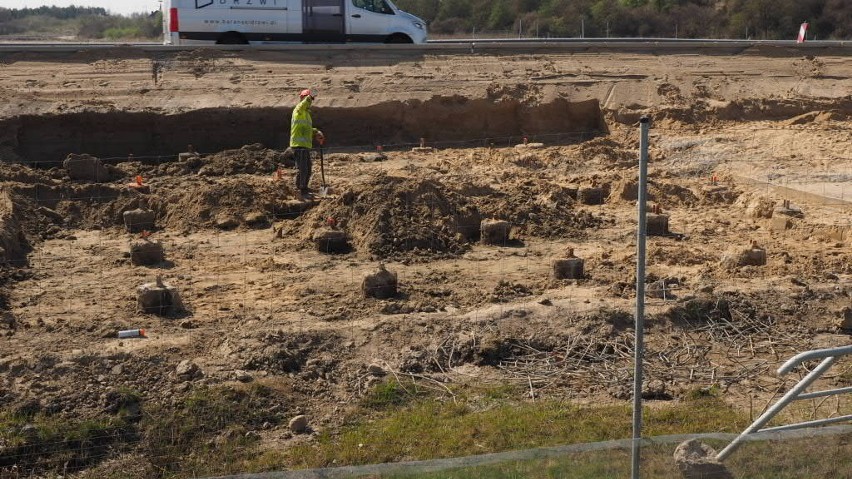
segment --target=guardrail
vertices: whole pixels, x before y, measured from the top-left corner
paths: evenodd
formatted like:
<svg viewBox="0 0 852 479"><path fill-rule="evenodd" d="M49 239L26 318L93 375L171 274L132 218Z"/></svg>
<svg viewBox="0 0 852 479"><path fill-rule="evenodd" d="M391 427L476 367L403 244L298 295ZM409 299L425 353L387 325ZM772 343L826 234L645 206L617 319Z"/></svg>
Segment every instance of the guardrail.
<svg viewBox="0 0 852 479"><path fill-rule="evenodd" d="M749 435L757 433L779 431L821 426L843 422L852 421L852 415L848 415L767 428L763 428L769 421L788 405L794 401L832 396L852 392L852 387L847 387L808 393L803 393L810 385L818 379L841 357L852 354L852 345L843 347L815 350L801 353L788 360L777 371L778 375L785 375L806 361L822 359L821 363L802 379L776 403L757 419L726 447L717 454L716 459L721 462L736 450Z"/></svg>
<svg viewBox="0 0 852 479"><path fill-rule="evenodd" d="M707 51L721 51L737 53L756 47L796 52L807 51L819 51L844 55L852 54L852 41L814 41L798 44L794 41L703 39L628 38L593 38L507 39L476 38L472 39L432 40L425 44L360 44L356 43L322 44L277 43L246 45L205 45L173 46L154 43L0 43L0 53L21 52L69 52L112 49L121 49L148 52L173 52L209 49L227 51L278 51L296 53L303 52L356 51L410 53L478 53L508 51L641 51L671 50L692 53Z"/></svg>

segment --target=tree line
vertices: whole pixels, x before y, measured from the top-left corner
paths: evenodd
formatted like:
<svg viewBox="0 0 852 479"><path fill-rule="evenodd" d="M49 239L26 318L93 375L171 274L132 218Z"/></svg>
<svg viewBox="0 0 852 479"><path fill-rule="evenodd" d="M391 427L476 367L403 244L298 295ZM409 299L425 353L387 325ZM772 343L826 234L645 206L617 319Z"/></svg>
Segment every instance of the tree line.
<svg viewBox="0 0 852 479"><path fill-rule="evenodd" d="M429 24L431 33L463 35L497 33L513 36L536 37L640 37L794 39L802 22L810 22L809 38L828 39L848 39L852 37L852 1L848 0L395 0L398 6L425 19Z"/></svg>
<svg viewBox="0 0 852 479"><path fill-rule="evenodd" d="M156 39L162 37L162 16L159 11L148 14L134 14L129 16L111 15L105 8L72 6L67 7L43 6L35 8L12 9L0 8L0 35L39 36L53 37L64 36L93 40L101 39L110 40Z"/></svg>
<svg viewBox="0 0 852 479"><path fill-rule="evenodd" d="M642 37L794 39L802 22L810 22L809 39L852 39L852 0L395 0L398 6L425 19L433 35L492 35L534 37ZM0 35L18 35L73 36L84 39L156 39L162 36L162 16L160 12L127 16L111 15L103 8L42 6L37 8L10 9L0 8Z"/></svg>

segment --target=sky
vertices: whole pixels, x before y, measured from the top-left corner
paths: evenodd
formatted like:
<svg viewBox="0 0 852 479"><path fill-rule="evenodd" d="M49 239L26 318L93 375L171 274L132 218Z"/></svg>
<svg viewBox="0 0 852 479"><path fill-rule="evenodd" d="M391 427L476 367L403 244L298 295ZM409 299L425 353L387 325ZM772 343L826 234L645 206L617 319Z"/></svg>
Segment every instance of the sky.
<svg viewBox="0 0 852 479"><path fill-rule="evenodd" d="M159 10L160 6L159 0L0 0L0 7L13 9L28 8L33 8L45 5L66 6L74 5L83 6L102 7L113 13L122 14L126 15L131 13L144 12L148 12Z"/></svg>

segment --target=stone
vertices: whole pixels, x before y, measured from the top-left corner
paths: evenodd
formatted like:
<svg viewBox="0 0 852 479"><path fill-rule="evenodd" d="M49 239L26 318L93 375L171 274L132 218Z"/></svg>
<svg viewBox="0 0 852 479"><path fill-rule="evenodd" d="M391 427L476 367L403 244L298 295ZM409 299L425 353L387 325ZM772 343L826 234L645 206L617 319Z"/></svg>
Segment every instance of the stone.
<svg viewBox="0 0 852 479"><path fill-rule="evenodd" d="M727 468L716 459L717 452L711 447L695 439L682 442L676 449L674 453L674 458L675 462L685 479L733 479L733 476Z"/></svg>
<svg viewBox="0 0 852 479"><path fill-rule="evenodd" d="M297 218L300 215L310 209L317 204L313 201L295 199L284 201L283 204L275 209L275 214L276 218L291 219Z"/></svg>
<svg viewBox="0 0 852 479"><path fill-rule="evenodd" d="M317 250L322 253L332 254L348 252L350 248L346 234L340 230L328 228L323 228L314 232L312 239Z"/></svg>
<svg viewBox="0 0 852 479"><path fill-rule="evenodd" d="M237 227L241 224L238 219L232 215L226 214L221 214L216 217L215 224L216 227L223 230L229 230Z"/></svg>
<svg viewBox="0 0 852 479"><path fill-rule="evenodd" d="M52 209L48 208L44 206L39 206L36 211L49 218L53 221L60 224L64 223L64 217L59 213Z"/></svg>
<svg viewBox="0 0 852 479"><path fill-rule="evenodd" d="M723 255L721 262L722 266L730 268L744 266L765 266L767 261L766 254L766 250L754 244L749 248L729 251Z"/></svg>
<svg viewBox="0 0 852 479"><path fill-rule="evenodd" d="M664 381L657 379L653 379L644 384L643 383L642 394L642 398L648 400L671 400L674 398L668 392L667 387Z"/></svg>
<svg viewBox="0 0 852 479"><path fill-rule="evenodd" d="M144 231L149 231L154 229L156 217L155 213L151 210L139 208L134 210L124 211L123 216L125 226L128 232L133 233L138 233Z"/></svg>
<svg viewBox="0 0 852 479"><path fill-rule="evenodd" d="M69 176L72 180L77 180L88 181L97 183L111 181L111 175L108 169L100 159L87 154L69 154L63 163L63 167L67 172Z"/></svg>
<svg viewBox="0 0 852 479"><path fill-rule="evenodd" d="M368 371L372 376L379 377L384 376L386 373L383 367L377 364L373 363L368 366Z"/></svg>
<svg viewBox="0 0 852 479"><path fill-rule="evenodd" d="M183 305L176 288L163 283L159 276L156 282L143 284L137 288L137 310L142 313L155 314L162 316L178 313L183 311Z"/></svg>
<svg viewBox="0 0 852 479"><path fill-rule="evenodd" d="M669 216L664 214L660 214L648 213L646 219L646 234L650 236L667 236L669 233Z"/></svg>
<svg viewBox="0 0 852 479"><path fill-rule="evenodd" d="M746 207L746 215L752 218L772 218L774 209L775 202L762 197L758 197L749 202Z"/></svg>
<svg viewBox="0 0 852 479"><path fill-rule="evenodd" d="M288 426L291 432L298 434L302 434L308 432L308 418L304 415L299 415L294 417L289 421Z"/></svg>
<svg viewBox="0 0 852 479"><path fill-rule="evenodd" d="M179 380L190 381L203 376L203 373L198 365L189 360L185 359L178 364L175 370L175 375Z"/></svg>
<svg viewBox="0 0 852 479"><path fill-rule="evenodd" d="M157 241L153 241L146 239L140 239L131 243L130 252L131 264L138 266L148 266L155 265L164 261L164 249L161 243Z"/></svg>
<svg viewBox="0 0 852 479"><path fill-rule="evenodd" d="M527 142L529 143L524 143L515 145L515 148L520 149L539 149L544 148L545 144L538 142L531 142L533 143Z"/></svg>
<svg viewBox="0 0 852 479"><path fill-rule="evenodd" d="M431 153L435 151L434 148L430 147L424 147L420 146L422 147L416 147L412 148L412 152L416 153L423 154Z"/></svg>
<svg viewBox="0 0 852 479"><path fill-rule="evenodd" d="M578 201L583 204L588 205L600 205L604 203L604 197L605 197L603 189L595 187L589 187L585 188L580 188L578 191Z"/></svg>
<svg viewBox="0 0 852 479"><path fill-rule="evenodd" d="M366 276L362 282L361 288L365 297L370 297L378 299L387 299L397 295L398 282L396 273L391 272L386 269L384 264L380 264L378 272Z"/></svg>
<svg viewBox="0 0 852 479"><path fill-rule="evenodd" d="M565 279L574 280L584 279L584 260L579 258L566 258L552 261L552 272L555 279L561 280Z"/></svg>
<svg viewBox="0 0 852 479"><path fill-rule="evenodd" d="M491 219L484 219L480 225L480 238L482 243L493 245L504 245L508 243L511 230L511 224L507 221Z"/></svg>
<svg viewBox="0 0 852 479"><path fill-rule="evenodd" d="M250 212L244 215L244 220L247 225L255 227L259 226L263 226L267 225L268 221L267 216L262 212L257 211L253 212Z"/></svg>

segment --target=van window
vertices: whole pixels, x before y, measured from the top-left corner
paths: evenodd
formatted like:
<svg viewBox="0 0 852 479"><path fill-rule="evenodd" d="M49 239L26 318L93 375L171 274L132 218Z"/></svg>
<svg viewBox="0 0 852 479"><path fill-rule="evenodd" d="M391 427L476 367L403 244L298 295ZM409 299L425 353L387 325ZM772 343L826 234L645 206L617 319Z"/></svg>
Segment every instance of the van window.
<svg viewBox="0 0 852 479"><path fill-rule="evenodd" d="M367 10L372 12L384 14L394 14L393 10L388 4L385 0L352 0L353 5L356 7Z"/></svg>

